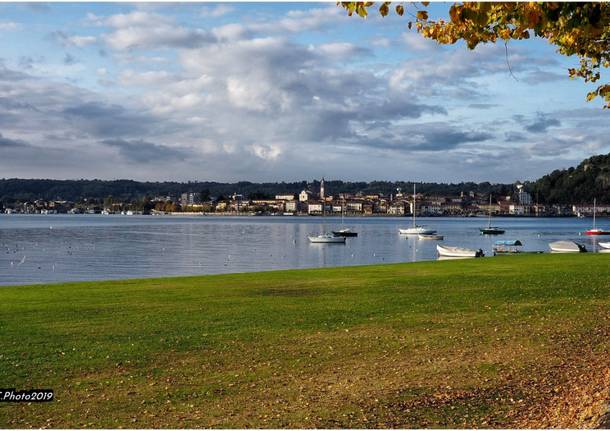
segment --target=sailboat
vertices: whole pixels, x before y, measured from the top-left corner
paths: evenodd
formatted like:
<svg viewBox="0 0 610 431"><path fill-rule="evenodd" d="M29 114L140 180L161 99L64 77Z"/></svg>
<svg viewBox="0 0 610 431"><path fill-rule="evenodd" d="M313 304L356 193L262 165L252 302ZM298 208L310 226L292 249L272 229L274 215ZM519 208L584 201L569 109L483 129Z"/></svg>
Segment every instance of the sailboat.
<svg viewBox="0 0 610 431"><path fill-rule="evenodd" d="M357 237L358 233L353 231L349 228L345 228L344 225L344 215L345 201L344 197L342 201L341 216L341 227L342 228L337 231L332 231L333 235L340 237Z"/></svg>
<svg viewBox="0 0 610 431"><path fill-rule="evenodd" d="M414 183L413 188L413 201L412 222L412 226L409 228L399 228L399 233L405 235L418 235L422 234L427 235L435 234L437 230L430 229L416 224L416 186Z"/></svg>
<svg viewBox="0 0 610 431"><path fill-rule="evenodd" d="M492 196L490 193L489 204L489 208L488 223L487 227L481 228L480 229L481 234L488 235L495 235L504 234L505 230L498 228L500 227L491 226L491 210L492 200Z"/></svg>
<svg viewBox="0 0 610 431"><path fill-rule="evenodd" d="M594 199L593 221L593 228L586 231L585 232L586 235L610 235L610 231L606 231L602 229L596 228L596 199Z"/></svg>

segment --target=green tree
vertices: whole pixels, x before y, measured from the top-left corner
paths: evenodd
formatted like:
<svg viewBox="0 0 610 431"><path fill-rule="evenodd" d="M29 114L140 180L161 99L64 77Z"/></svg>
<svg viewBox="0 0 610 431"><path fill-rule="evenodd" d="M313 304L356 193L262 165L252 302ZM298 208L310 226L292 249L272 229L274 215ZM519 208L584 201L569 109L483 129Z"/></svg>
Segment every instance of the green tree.
<svg viewBox="0 0 610 431"><path fill-rule="evenodd" d="M600 78L600 69L610 67L610 3L577 2L468 2L452 4L448 10L449 20L430 20L427 9L428 2L412 3L408 6L400 3L391 8L391 2L384 2L376 6L374 2L340 2L341 6L346 9L349 15L367 16L370 8L377 8L381 16L387 16L392 9L400 16L407 15L410 19L407 24L409 28L413 27L423 36L437 41L442 44L453 44L462 39L470 49L474 49L479 43L494 43L500 41L507 43L511 40L528 39L532 36L543 38L557 47L559 53L568 56L576 55L580 61L580 67L567 70L570 76L583 78L585 82L597 82ZM599 96L605 101L604 108L610 108L610 84L602 84L587 94L587 100L592 100Z"/></svg>

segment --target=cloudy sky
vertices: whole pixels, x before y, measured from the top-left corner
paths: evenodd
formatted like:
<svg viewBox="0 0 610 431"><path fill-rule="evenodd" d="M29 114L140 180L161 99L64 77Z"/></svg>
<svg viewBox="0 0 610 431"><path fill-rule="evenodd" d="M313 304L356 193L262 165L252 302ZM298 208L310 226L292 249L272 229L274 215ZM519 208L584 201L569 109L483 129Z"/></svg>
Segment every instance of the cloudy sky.
<svg viewBox="0 0 610 431"><path fill-rule="evenodd" d="M514 78L509 73L504 45L489 45L470 52L461 44L443 48L406 29L406 18L373 16L366 20L348 16L333 3L203 4L0 4L0 178L126 178L144 180L288 181L322 177L345 180L506 181L535 178L553 169L567 167L590 155L610 152L610 112L584 100L588 87L581 81L568 79L566 69L578 63L576 59L560 57L546 42L537 39L508 45L508 59ZM432 4L433 17L446 15L447 4Z"/></svg>

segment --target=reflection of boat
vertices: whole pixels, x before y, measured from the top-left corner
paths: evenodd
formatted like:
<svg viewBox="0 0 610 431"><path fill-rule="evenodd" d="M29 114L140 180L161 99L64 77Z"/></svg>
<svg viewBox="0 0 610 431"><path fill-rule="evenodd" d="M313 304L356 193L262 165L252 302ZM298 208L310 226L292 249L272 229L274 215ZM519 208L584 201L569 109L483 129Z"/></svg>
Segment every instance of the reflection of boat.
<svg viewBox="0 0 610 431"><path fill-rule="evenodd" d="M437 251L440 256L451 257L482 257L485 255L481 249L477 250L458 247L447 246L436 244Z"/></svg>
<svg viewBox="0 0 610 431"><path fill-rule="evenodd" d="M588 251L584 246L573 241L561 240L563 241L557 241L549 243L549 247L553 253L579 253Z"/></svg>
<svg viewBox="0 0 610 431"><path fill-rule="evenodd" d="M353 231L349 228L345 228L337 231L332 231L333 235L341 237L357 237L358 235L358 233Z"/></svg>
<svg viewBox="0 0 610 431"><path fill-rule="evenodd" d="M497 227L491 226L491 210L492 200L492 196L490 193L489 205L488 226L484 228L480 228L480 230L481 234L488 235L497 235L504 234L505 232L506 231Z"/></svg>
<svg viewBox="0 0 610 431"><path fill-rule="evenodd" d="M596 228L596 199L594 199L593 220L593 228L586 231L585 232L586 235L610 235L610 231L606 231L602 229Z"/></svg>
<svg viewBox="0 0 610 431"><path fill-rule="evenodd" d="M610 242L599 242L598 245L604 249L610 249Z"/></svg>
<svg viewBox="0 0 610 431"><path fill-rule="evenodd" d="M444 236L443 235L435 234L419 234L418 237L419 239L424 240L443 240L444 238Z"/></svg>
<svg viewBox="0 0 610 431"><path fill-rule="evenodd" d="M413 201L412 222L412 226L408 228L399 228L399 233L405 235L418 235L422 234L424 235L428 235L436 233L436 230L430 229L416 224L416 186L414 183L413 188Z"/></svg>
<svg viewBox="0 0 610 431"><path fill-rule="evenodd" d="M330 234L320 234L322 235L309 236L308 238L311 243L340 243L345 244L346 240L346 238L345 237L337 236Z"/></svg>
<svg viewBox="0 0 610 431"><path fill-rule="evenodd" d="M518 240L500 240L495 242L493 249L494 254L500 254L519 253L523 252L521 248L523 244Z"/></svg>

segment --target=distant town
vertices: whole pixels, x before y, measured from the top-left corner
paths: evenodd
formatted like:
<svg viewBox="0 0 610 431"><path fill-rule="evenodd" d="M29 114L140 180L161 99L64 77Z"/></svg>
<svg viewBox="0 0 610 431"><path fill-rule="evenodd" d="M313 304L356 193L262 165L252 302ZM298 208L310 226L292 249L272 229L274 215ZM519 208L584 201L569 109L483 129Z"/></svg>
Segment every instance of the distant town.
<svg viewBox="0 0 610 431"><path fill-rule="evenodd" d="M394 193L379 193L363 192L330 194L326 192L325 182L323 178L304 187L300 192L279 194L271 198L260 198L245 196L236 192L227 196L210 196L208 191L186 190L178 195L149 196L139 199L119 199L109 196L105 198L85 198L75 201L58 199L4 202L0 204L0 210L6 214L64 214L181 215L234 215L331 216L410 216L416 208L418 216L476 216L489 214L507 216L589 216L594 212L593 205L542 204L535 201L521 183L514 184L510 193L500 194L475 192L471 190L464 190L453 196L433 196L397 188ZM597 205L598 214L610 214L610 205Z"/></svg>

